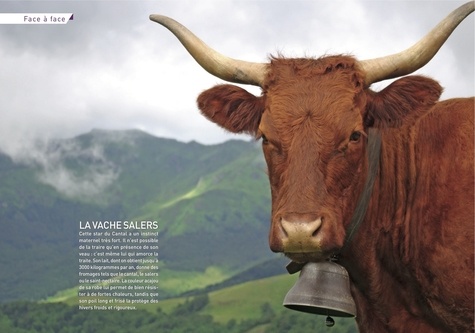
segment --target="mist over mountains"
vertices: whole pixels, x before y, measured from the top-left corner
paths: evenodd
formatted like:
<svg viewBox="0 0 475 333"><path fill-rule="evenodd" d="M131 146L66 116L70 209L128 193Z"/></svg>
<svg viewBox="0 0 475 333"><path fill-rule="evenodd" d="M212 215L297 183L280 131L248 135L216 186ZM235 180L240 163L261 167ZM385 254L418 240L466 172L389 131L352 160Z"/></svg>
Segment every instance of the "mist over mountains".
<svg viewBox="0 0 475 333"><path fill-rule="evenodd" d="M11 157L0 153L0 254L0 302L21 299L40 299L77 284L77 233L79 220L155 220L159 222L160 258L163 275L162 295L167 296L222 282L276 257L268 248L267 239L270 210L270 197L265 165L259 145L255 142L231 141L211 146L158 138L137 130L121 131L95 130L71 139L53 140L39 144L31 151ZM191 285L177 288L170 281L181 281L184 272Z"/></svg>

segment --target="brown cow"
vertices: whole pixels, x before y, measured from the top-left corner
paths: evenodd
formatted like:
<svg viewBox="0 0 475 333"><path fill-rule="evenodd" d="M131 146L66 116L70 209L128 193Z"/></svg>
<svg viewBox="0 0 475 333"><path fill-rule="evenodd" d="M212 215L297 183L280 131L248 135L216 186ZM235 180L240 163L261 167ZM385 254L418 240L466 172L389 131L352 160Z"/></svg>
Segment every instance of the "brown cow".
<svg viewBox="0 0 475 333"><path fill-rule="evenodd" d="M418 43L404 52L383 58L361 61L345 56L331 56L318 59L297 59L273 58L267 64L255 64L228 58L211 49L180 24L166 17L152 14L151 19L169 28L200 64L214 75L228 81L260 85L263 94L257 97L235 85L219 85L204 92L198 97L198 106L207 118L232 132L247 132L261 139L268 168L272 198L272 221L269 240L271 249L301 263L325 260L339 252L340 262L348 271L351 279L351 291L357 306L357 322L361 332L474 332L474 100L460 98L438 102L442 89L436 81L420 76L403 77L379 92L369 90L371 83L412 73L430 60L455 28L475 8L472 1L453 12ZM350 222L362 192L370 163L367 156L369 133L381 139L381 147L371 195L360 204L366 213L350 242L345 243Z"/></svg>

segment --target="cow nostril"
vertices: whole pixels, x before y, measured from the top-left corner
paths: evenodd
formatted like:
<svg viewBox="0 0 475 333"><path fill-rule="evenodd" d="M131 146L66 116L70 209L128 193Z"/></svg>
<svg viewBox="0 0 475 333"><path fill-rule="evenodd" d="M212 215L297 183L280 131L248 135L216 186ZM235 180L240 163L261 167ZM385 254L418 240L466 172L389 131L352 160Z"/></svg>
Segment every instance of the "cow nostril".
<svg viewBox="0 0 475 333"><path fill-rule="evenodd" d="M316 220L319 221L320 221L316 227L313 233L312 232L312 237L315 237L318 233L320 229L322 224L323 224L324 218L322 217Z"/></svg>
<svg viewBox="0 0 475 333"><path fill-rule="evenodd" d="M286 220L282 220L279 226L279 228L285 238L289 237L289 235L285 227L285 223L282 223Z"/></svg>

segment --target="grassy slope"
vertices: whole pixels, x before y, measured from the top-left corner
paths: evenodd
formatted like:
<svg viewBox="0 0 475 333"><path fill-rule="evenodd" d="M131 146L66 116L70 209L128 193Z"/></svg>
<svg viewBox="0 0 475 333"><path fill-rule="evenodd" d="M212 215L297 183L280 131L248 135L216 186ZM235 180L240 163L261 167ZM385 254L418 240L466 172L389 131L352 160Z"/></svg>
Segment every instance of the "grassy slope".
<svg viewBox="0 0 475 333"><path fill-rule="evenodd" d="M268 278L251 281L226 288L209 293L210 303L200 312L203 314L210 314L216 322L225 323L234 318L236 321L259 318L261 313L261 308L264 303L269 303L275 312L279 312L283 310L282 302L284 297L287 292L293 285L298 276L285 274ZM151 312L156 312L156 308L161 308L164 312L169 313L179 304L184 303L188 297L179 297L164 300L152 305L140 305L137 307L145 309ZM50 298L45 302L62 302L71 305L77 305L77 288L65 290Z"/></svg>
<svg viewBox="0 0 475 333"><path fill-rule="evenodd" d="M232 320L238 322L247 320L260 318L262 314L261 310L265 302L269 304L277 317L284 315L295 317L292 320L298 321L300 318L311 322L314 327L326 332L339 331L352 332L356 331L355 326L354 318L334 318L336 322L335 327L331 328L325 327L325 316L314 315L295 311L287 309L282 305L284 297L294 284L298 278L298 274L292 275L284 274L268 278L251 281L219 290L209 293L209 304L198 313L203 314L211 315L214 321L225 324ZM178 305L186 302L187 298L181 297L172 299L164 300L153 306L143 306L144 309L154 312L158 306L168 314ZM263 333L268 325L260 325L245 333Z"/></svg>
<svg viewBox="0 0 475 333"><path fill-rule="evenodd" d="M202 312L213 316L214 320L225 323L232 319L241 320L259 317L261 304L269 303L275 311L281 311L283 298L287 292L295 282L296 276L283 275L252 281L233 286L209 293L210 302ZM155 311L157 306L167 313L172 311L177 305L186 301L187 297L179 297L161 301L155 305L146 305L141 307L150 311Z"/></svg>
<svg viewBox="0 0 475 333"><path fill-rule="evenodd" d="M251 281L212 292L209 293L209 304L197 313L212 316L213 321L224 324L234 321L238 323L249 320L257 319L261 318L263 305L267 303L271 307L275 314L274 320L279 319L286 318L286 325L296 325L297 321L303 320L311 325L307 327L309 329L328 332L356 332L354 319L350 318L335 318L337 324L332 328L328 328L324 326L325 316L318 316L310 314L305 314L287 309L281 305L286 294L294 284L299 275L292 275L284 274L268 278ZM138 307L152 313L156 313L158 308L169 314L179 305L191 300L185 297L176 298L164 300L152 305L139 305ZM73 292L61 299L52 299L48 302L63 302L73 306L77 305L77 299ZM263 324L252 328L245 333L263 333L270 324Z"/></svg>
<svg viewBox="0 0 475 333"><path fill-rule="evenodd" d="M285 295L295 282L296 276L281 275L279 276L253 281L242 284L211 293L209 306L204 309L204 313L212 315L216 321L224 323L232 319L238 320L259 318L261 306L265 303L269 303L275 312L283 311L282 302Z"/></svg>

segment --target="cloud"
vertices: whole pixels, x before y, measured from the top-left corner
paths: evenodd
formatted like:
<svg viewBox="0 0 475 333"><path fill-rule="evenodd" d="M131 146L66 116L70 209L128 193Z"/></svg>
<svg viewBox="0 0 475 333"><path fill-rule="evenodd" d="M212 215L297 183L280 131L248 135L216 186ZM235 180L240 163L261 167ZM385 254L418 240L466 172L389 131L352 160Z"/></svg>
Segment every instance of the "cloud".
<svg viewBox="0 0 475 333"><path fill-rule="evenodd" d="M53 187L59 192L69 197L88 202L100 202L106 198L102 195L105 191L118 177L120 172L114 164L104 159L103 156L97 156L97 152L91 151L76 151L77 147L68 147L69 150L64 150L59 153L44 155L42 160L44 163L39 164L40 161L34 161L40 166L41 170L38 174L39 181ZM93 161L92 163L87 165L87 168L78 172L66 166L64 159L84 158L86 157Z"/></svg>
<svg viewBox="0 0 475 333"><path fill-rule="evenodd" d="M86 136L71 140L59 140L37 141L33 144L17 148L12 156L14 162L34 167L37 172L37 179L41 182L51 186L59 192L71 198L77 199L88 202L107 202L108 196L102 194L118 179L121 171L119 166L106 156L105 149L112 142L133 147L135 143L134 132L106 132L95 130Z"/></svg>

